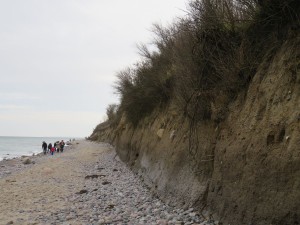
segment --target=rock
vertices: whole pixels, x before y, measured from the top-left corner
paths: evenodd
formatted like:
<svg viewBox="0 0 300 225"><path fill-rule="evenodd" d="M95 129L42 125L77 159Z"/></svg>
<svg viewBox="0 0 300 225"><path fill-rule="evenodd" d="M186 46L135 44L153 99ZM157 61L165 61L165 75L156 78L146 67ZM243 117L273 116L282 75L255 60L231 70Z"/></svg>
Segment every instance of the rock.
<svg viewBox="0 0 300 225"><path fill-rule="evenodd" d="M81 190L75 194L83 194L88 193L88 191L84 189L82 190Z"/></svg>
<svg viewBox="0 0 300 225"><path fill-rule="evenodd" d="M173 130L172 130L170 134L170 139L173 140L175 136L175 132L177 131Z"/></svg>
<svg viewBox="0 0 300 225"><path fill-rule="evenodd" d="M162 138L163 134L165 129L159 129L156 134L158 134L156 135L160 138Z"/></svg>
<svg viewBox="0 0 300 225"><path fill-rule="evenodd" d="M71 220L75 218L72 216L68 216L67 215L66 220Z"/></svg>
<svg viewBox="0 0 300 225"><path fill-rule="evenodd" d="M88 175L84 178L87 179L92 179L100 177L104 177L107 175Z"/></svg>
<svg viewBox="0 0 300 225"><path fill-rule="evenodd" d="M175 225L183 225L185 223L182 221L177 221L176 220Z"/></svg>
<svg viewBox="0 0 300 225"><path fill-rule="evenodd" d="M31 158L26 157L28 158L24 158L23 164L26 165L31 164L32 163L30 159Z"/></svg>
<svg viewBox="0 0 300 225"><path fill-rule="evenodd" d="M166 225L167 223L167 221L165 220L158 220L156 221L158 225Z"/></svg>
<svg viewBox="0 0 300 225"><path fill-rule="evenodd" d="M101 183L103 184L101 185L104 185L111 184L111 182L105 181Z"/></svg>
<svg viewBox="0 0 300 225"><path fill-rule="evenodd" d="M291 136L286 136L285 139L287 141L289 141L290 137Z"/></svg>
<svg viewBox="0 0 300 225"><path fill-rule="evenodd" d="M10 179L6 180L6 182L12 183L17 181L15 180L8 180Z"/></svg>
<svg viewBox="0 0 300 225"><path fill-rule="evenodd" d="M99 225L106 223L105 222L105 220L103 219L99 219L98 222Z"/></svg>
<svg viewBox="0 0 300 225"><path fill-rule="evenodd" d="M94 168L97 170L103 170L104 168L103 167L99 167L99 165L96 165Z"/></svg>
<svg viewBox="0 0 300 225"><path fill-rule="evenodd" d="M112 209L116 206L114 204L110 204L106 207L109 209Z"/></svg>

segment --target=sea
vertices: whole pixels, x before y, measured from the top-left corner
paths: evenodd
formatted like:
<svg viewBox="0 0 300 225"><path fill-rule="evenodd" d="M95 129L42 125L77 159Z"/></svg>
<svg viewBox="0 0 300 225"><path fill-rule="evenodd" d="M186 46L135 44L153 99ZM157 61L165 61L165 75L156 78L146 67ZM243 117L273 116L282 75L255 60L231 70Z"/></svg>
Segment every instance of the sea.
<svg viewBox="0 0 300 225"><path fill-rule="evenodd" d="M47 144L51 143L53 144L54 142L64 140L65 143L71 139L72 140L74 139L70 137L16 137L0 136L0 162L4 159L9 159L24 156L22 155L29 156L30 156L34 154L37 154L42 152L42 143L44 140Z"/></svg>

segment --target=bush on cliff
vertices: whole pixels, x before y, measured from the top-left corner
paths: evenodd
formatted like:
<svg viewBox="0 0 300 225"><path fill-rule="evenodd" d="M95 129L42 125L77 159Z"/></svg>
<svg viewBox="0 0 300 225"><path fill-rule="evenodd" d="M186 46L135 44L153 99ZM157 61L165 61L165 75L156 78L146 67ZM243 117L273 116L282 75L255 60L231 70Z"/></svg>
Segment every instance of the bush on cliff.
<svg viewBox="0 0 300 225"><path fill-rule="evenodd" d="M299 5L297 0L273 0L194 0L189 3L188 15L166 28L154 24L155 37L153 43L155 47L152 52L145 44L139 46L142 59L132 67L117 73L118 80L115 84L116 91L120 96L121 101L118 112L126 115L128 121L135 125L157 107L163 107L169 104L170 100L187 117L196 122L203 120L212 119L216 122L220 122L225 118L228 104L234 99L241 90L245 89L254 75L259 64L267 53L271 58L276 51L276 46L287 37L289 30L299 28Z"/></svg>

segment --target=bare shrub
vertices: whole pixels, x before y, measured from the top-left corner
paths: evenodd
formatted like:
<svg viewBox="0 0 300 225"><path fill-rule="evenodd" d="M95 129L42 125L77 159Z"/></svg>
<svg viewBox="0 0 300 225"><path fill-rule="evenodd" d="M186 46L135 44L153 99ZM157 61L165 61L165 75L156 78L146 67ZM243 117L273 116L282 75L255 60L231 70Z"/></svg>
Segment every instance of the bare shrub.
<svg viewBox="0 0 300 225"><path fill-rule="evenodd" d="M121 96L120 112L125 112L127 118L135 125L144 117L158 107L166 106L172 98L180 110L193 121L199 121L209 119L218 122L225 118L228 104L236 97L240 90L245 89L256 72L258 66L266 54L270 55L275 54L276 48L285 37L291 27L299 27L299 7L298 0L276 0L272 1L266 0L194 0L189 3L188 16L166 28L156 24L152 27L155 35L153 42L155 49L151 51L146 45L142 44L138 46L142 60L132 67L117 74L118 80L115 84L116 92Z"/></svg>
<svg viewBox="0 0 300 225"><path fill-rule="evenodd" d="M221 93L230 96L222 99L231 99L245 83L247 79L239 74L243 65L240 59L240 48L242 37L240 31L240 27L243 20L250 17L244 13L239 13L239 5L231 1L198 0L190 2L190 19L181 21L178 25L178 32L175 39L173 59L176 90L175 97L180 109L182 109L187 116L196 120L211 119L211 105L217 103L216 99ZM228 101L222 103L224 108L228 103Z"/></svg>
<svg viewBox="0 0 300 225"><path fill-rule="evenodd" d="M164 63L161 63L163 57L151 55L151 60L142 62L135 65L135 67L125 72L120 73L118 76L119 79L115 86L115 88L121 96L120 110L125 112L127 118L133 125L137 125L138 122L145 116L153 111L155 107L162 106L169 100L171 91L170 77L164 72L167 70L168 64L165 60Z"/></svg>
<svg viewBox="0 0 300 225"><path fill-rule="evenodd" d="M109 121L111 121L116 117L118 109L118 105L116 104L112 104L108 105L108 106L106 110L106 114Z"/></svg>

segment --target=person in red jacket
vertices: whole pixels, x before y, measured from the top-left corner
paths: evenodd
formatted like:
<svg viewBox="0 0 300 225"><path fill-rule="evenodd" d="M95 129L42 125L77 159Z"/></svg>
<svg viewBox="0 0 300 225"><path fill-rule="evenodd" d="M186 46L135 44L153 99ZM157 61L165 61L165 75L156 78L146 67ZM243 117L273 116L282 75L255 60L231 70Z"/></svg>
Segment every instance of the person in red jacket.
<svg viewBox="0 0 300 225"><path fill-rule="evenodd" d="M53 155L56 149L54 148L56 147L52 147L50 151L51 151L51 155Z"/></svg>

